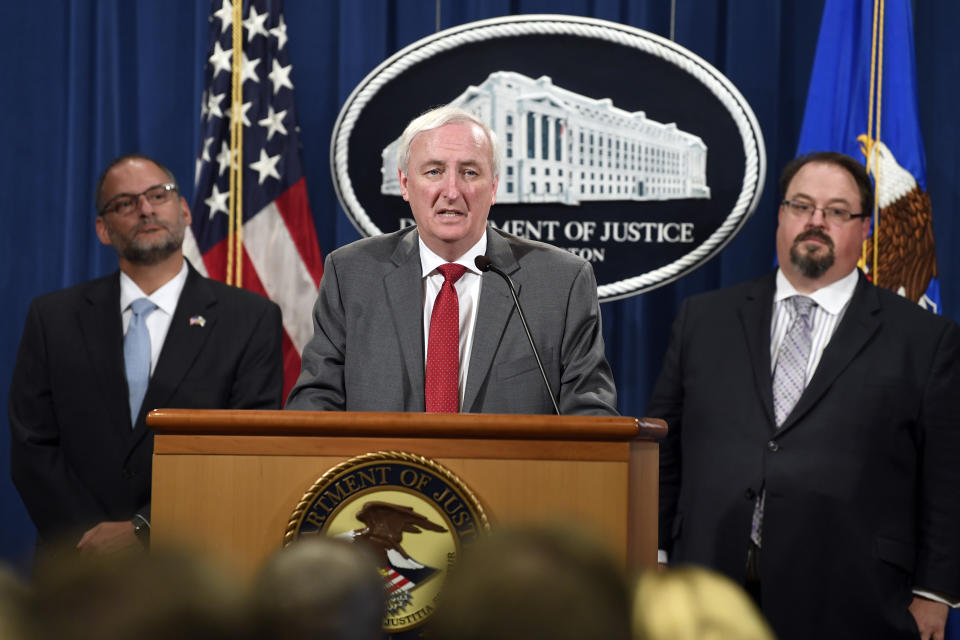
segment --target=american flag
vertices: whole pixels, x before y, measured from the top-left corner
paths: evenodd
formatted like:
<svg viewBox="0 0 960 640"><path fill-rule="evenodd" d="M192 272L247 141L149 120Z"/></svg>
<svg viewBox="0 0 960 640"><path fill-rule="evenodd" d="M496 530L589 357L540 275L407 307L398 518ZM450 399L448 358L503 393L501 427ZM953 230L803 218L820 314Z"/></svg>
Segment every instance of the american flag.
<svg viewBox="0 0 960 640"><path fill-rule="evenodd" d="M311 307L324 268L309 205L302 166L286 26L280 0L212 0L205 88L201 103L201 138L196 167L192 224L184 243L185 254L203 275L257 292L276 302L283 312L285 395L300 372L300 354L312 334Z"/></svg>
<svg viewBox="0 0 960 640"><path fill-rule="evenodd" d="M407 591L411 589L416 585L391 567L381 570L383 575L387 592L389 596L398 591Z"/></svg>
<svg viewBox="0 0 960 640"><path fill-rule="evenodd" d="M380 572L383 578L387 597L386 609L388 614L394 614L403 610L409 605L412 600L411 590L418 585L409 580L392 567L380 568Z"/></svg>

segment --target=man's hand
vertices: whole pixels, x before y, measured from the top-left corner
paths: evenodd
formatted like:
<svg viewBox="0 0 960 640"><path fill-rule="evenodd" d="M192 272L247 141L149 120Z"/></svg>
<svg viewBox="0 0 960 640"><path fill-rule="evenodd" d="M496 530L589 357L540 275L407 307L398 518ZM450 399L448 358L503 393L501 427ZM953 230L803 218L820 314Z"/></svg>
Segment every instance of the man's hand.
<svg viewBox="0 0 960 640"><path fill-rule="evenodd" d="M921 640L944 640L945 626L949 609L946 604L927 599L916 595L908 608L915 620L920 633Z"/></svg>
<svg viewBox="0 0 960 640"><path fill-rule="evenodd" d="M134 524L129 521L115 521L113 522L102 522L85 532L78 543L77 548L81 553L102 554L115 552L127 549L139 543L134 531Z"/></svg>

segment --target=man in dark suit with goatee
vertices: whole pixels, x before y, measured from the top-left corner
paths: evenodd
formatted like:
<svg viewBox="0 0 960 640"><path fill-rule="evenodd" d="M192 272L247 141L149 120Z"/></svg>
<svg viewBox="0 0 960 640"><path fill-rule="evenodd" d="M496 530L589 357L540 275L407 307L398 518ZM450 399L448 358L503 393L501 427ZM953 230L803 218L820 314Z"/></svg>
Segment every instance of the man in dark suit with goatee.
<svg viewBox="0 0 960 640"><path fill-rule="evenodd" d="M960 327L949 319L929 313L904 298L870 283L857 267L873 207L873 187L862 164L843 154L824 152L797 158L783 172L776 244L780 269L760 279L689 299L681 309L648 414L668 420L670 432L661 446L660 546L670 563L696 563L720 570L751 590L780 640L815 638L942 638L948 605L960 600L960 418Z"/></svg>

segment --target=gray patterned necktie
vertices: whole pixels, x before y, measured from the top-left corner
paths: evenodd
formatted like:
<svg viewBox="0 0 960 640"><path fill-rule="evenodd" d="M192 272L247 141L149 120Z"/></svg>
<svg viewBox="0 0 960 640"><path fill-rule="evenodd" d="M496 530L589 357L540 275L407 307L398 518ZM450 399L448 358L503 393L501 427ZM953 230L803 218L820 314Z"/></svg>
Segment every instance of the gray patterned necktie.
<svg viewBox="0 0 960 640"><path fill-rule="evenodd" d="M816 304L811 298L797 295L786 300L794 309L793 320L781 344L773 377L773 395L776 425L779 428L793 409L803 392L805 385L806 371L811 349L813 323L812 312ZM750 538L758 548L762 547L762 528L765 503L765 488L756 499L751 524Z"/></svg>
<svg viewBox="0 0 960 640"><path fill-rule="evenodd" d="M794 313L793 320L781 344L773 377L773 398L777 428L781 425L797 403L804 389L807 365L811 349L813 320L812 311L816 304L812 299L804 296L793 296L786 301L793 305Z"/></svg>

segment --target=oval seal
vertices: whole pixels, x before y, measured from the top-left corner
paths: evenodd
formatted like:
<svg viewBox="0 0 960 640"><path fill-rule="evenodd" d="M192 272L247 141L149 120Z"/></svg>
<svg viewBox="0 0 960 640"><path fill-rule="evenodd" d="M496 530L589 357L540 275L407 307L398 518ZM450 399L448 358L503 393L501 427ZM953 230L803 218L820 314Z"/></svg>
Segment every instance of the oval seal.
<svg viewBox="0 0 960 640"><path fill-rule="evenodd" d="M396 143L408 121L429 108L447 103L459 106L486 120L499 139L502 162L496 204L490 211L489 224L517 235L554 244L590 260L597 276L599 298L604 302L651 290L689 273L718 253L743 226L758 203L766 168L762 133L749 105L732 83L710 64L688 50L654 34L618 23L564 15L521 15L469 23L431 35L404 48L374 69L351 93L338 116L330 142L333 183L345 212L362 235L375 235L415 224L408 206L399 195Z"/></svg>
<svg viewBox="0 0 960 640"><path fill-rule="evenodd" d="M388 451L371 453L352 458L326 471L304 495L291 516L284 537L284 547L303 536L324 535L346 539L369 546L378 559L387 594L387 610L383 630L394 638L417 637L418 630L431 616L448 570L456 563L462 552L481 533L489 530L489 523L481 503L465 483L449 470L432 460L412 453Z"/></svg>

